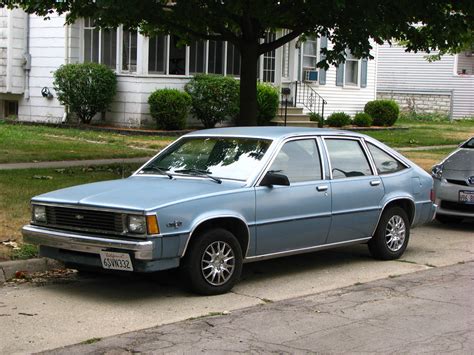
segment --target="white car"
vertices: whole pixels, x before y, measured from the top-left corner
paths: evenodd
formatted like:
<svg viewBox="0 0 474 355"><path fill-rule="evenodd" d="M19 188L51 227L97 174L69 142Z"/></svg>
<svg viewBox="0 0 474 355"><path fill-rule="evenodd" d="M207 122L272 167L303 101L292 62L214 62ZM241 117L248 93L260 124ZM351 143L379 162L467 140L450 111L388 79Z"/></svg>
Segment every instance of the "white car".
<svg viewBox="0 0 474 355"><path fill-rule="evenodd" d="M439 206L435 218L442 223L453 223L460 222L465 218L474 218L474 137L472 137L461 144L457 150L452 153L439 164L432 167L432 175L434 179L435 203Z"/></svg>

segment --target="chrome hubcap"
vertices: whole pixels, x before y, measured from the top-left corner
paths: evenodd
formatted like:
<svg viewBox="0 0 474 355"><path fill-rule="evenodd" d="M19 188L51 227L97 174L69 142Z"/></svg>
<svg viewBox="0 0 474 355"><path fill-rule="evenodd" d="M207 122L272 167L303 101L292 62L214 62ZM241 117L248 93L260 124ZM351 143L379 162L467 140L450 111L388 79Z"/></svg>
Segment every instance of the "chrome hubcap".
<svg viewBox="0 0 474 355"><path fill-rule="evenodd" d="M235 261L234 253L230 245L222 241L217 241L210 244L206 249L203 254L201 262L201 268L202 274L207 282L212 285L217 286L225 284L231 277L234 271Z"/></svg>
<svg viewBox="0 0 474 355"><path fill-rule="evenodd" d="M386 243L390 251L395 252L401 249L404 243L406 234L406 229L404 219L397 215L393 215L390 219L387 224L385 233L385 237Z"/></svg>

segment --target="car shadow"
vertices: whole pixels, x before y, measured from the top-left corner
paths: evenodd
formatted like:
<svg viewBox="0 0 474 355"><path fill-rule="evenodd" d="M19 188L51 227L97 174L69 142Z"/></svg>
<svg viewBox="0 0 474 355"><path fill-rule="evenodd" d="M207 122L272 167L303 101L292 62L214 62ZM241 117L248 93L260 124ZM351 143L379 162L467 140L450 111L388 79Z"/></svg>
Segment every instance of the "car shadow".
<svg viewBox="0 0 474 355"><path fill-rule="evenodd" d="M98 300L97 302L119 303L134 302L140 302L152 299L173 297L188 298L203 297L193 293L187 289L185 280L181 276L179 270L175 269L147 274L119 272L107 272L99 271L95 273L77 273L72 278L50 285L52 291L65 294L70 297ZM244 264L242 275L239 285L245 285L262 279L269 278L273 280L290 276L297 278L299 274L310 272L330 272L332 268L336 268L361 261L372 260L367 249L367 245L357 245L353 246L337 248L332 250L303 254Z"/></svg>
<svg viewBox="0 0 474 355"><path fill-rule="evenodd" d="M445 224L435 220L429 224L434 227L443 229L449 231L455 230L456 231L460 231L473 232L473 237L474 235L474 218L465 218L462 222L452 223L447 223Z"/></svg>

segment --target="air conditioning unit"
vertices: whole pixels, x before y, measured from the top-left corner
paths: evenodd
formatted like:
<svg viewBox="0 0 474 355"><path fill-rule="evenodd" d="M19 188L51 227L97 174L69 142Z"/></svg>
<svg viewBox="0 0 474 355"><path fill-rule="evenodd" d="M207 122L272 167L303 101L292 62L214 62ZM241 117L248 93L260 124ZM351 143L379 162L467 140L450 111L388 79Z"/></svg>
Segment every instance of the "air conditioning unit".
<svg viewBox="0 0 474 355"><path fill-rule="evenodd" d="M303 75L304 81L309 82L317 82L318 80L318 71L316 70L310 69L312 70L304 70Z"/></svg>

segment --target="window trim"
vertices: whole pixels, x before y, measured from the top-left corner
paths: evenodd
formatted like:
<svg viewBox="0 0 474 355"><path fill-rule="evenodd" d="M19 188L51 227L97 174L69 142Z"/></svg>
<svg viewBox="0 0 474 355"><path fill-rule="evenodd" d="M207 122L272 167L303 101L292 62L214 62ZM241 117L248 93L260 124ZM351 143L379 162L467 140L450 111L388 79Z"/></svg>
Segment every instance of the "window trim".
<svg viewBox="0 0 474 355"><path fill-rule="evenodd" d="M314 140L316 143L320 160L321 170L321 174L322 178L320 180L316 180L301 182L290 184L291 187L295 184L310 183L328 181L326 173L325 155L323 153L323 148L318 138L321 136L314 135L310 135L306 136L303 135L301 136L287 138L279 142L275 147L268 161L262 169L260 173L257 177L252 185L254 187L259 187L261 182L273 163L284 144L292 141L299 140Z"/></svg>
<svg viewBox="0 0 474 355"><path fill-rule="evenodd" d="M360 89L361 87L361 60L360 58L358 59L347 59L344 63L343 82L343 88L352 89ZM349 61L357 62L357 84L346 84L347 65Z"/></svg>
<svg viewBox="0 0 474 355"><path fill-rule="evenodd" d="M323 143L326 155L329 168L329 176L331 181L336 180L341 180L345 181L349 180L366 178L372 176L378 176L376 167L373 163L372 158L368 153L368 149L365 145L364 139L359 137L332 136L321 136ZM350 177L346 177L343 179L334 179L332 172L332 165L329 153L326 142L327 139L331 139L350 140L357 141L361 146L362 151L366 157L367 161L373 175L367 175Z"/></svg>

